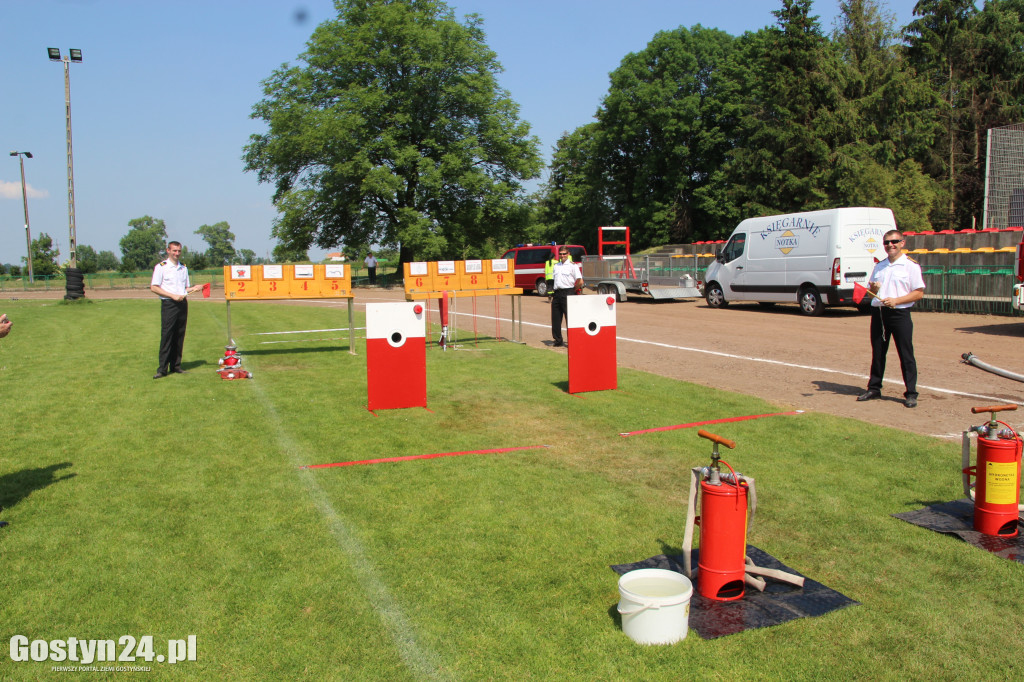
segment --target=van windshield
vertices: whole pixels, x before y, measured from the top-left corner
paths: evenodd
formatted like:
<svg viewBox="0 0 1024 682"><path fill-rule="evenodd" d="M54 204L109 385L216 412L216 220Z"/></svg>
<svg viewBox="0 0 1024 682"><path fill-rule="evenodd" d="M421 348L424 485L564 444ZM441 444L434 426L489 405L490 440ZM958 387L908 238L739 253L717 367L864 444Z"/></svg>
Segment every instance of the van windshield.
<svg viewBox="0 0 1024 682"><path fill-rule="evenodd" d="M721 252L721 257L723 262L729 262L741 256L744 252L745 240L746 235L743 233L735 233L730 239Z"/></svg>

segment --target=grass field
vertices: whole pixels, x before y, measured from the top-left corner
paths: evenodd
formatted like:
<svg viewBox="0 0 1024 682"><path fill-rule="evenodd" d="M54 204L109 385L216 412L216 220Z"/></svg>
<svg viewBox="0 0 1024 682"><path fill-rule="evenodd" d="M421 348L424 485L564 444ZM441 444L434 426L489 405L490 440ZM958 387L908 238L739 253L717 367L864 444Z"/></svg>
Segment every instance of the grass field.
<svg viewBox="0 0 1024 682"><path fill-rule="evenodd" d="M747 540L800 572L862 603L830 614L708 641L694 634L672 647L639 647L623 634L616 619L617 577L608 566L680 551L690 467L706 463L711 448L689 428L622 439L623 431L781 410L764 401L621 369L617 391L568 395L565 355L492 340L465 351L428 351L428 408L367 412L364 347L350 355L347 332L264 338L256 332L345 327L345 310L254 303L232 306L232 327L253 381L222 381L213 373L227 335L224 303L192 303L184 374L154 381L160 310L156 301L4 302L15 329L0 345L4 425L0 438L0 520L0 621L6 645L17 634L32 640L154 638L153 654L166 653L167 641L196 636L197 661L119 663L152 668L147 679L527 680L712 679L1020 679L1023 567L889 515L960 497L959 445L814 413L708 427L738 444L725 458L758 481L759 507ZM302 469L307 464L536 445L542 449L324 469ZM65 662L16 661L0 655L0 679L43 679Z"/></svg>

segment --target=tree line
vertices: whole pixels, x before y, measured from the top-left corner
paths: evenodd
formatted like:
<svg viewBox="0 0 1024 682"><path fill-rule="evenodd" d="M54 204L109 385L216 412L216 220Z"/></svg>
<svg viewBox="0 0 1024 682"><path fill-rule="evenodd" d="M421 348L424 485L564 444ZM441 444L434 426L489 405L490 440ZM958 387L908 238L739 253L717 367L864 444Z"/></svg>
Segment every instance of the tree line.
<svg viewBox="0 0 1024 682"><path fill-rule="evenodd" d="M874 0L839 1L840 20L829 36L810 13L810 0L783 0L776 25L735 38L700 26L658 33L643 52L628 55L611 75L611 84L593 122L564 136L558 144L539 206L543 222L557 233L592 242L596 224L643 225L637 246L723 237L741 218L843 206L883 206L892 208L903 229L961 229L979 226L983 214L986 130L1020 121L1024 92L1024 4L1019 0L989 0L980 11L970 0L922 0L914 6L914 20L901 30Z"/></svg>
<svg viewBox="0 0 1024 682"><path fill-rule="evenodd" d="M296 66L283 65L264 82L264 99L253 106L252 117L267 123L267 132L252 136L243 156L248 169L273 186L278 215L272 233L283 243L297 248L381 245L399 247L401 260L491 256L513 242L559 240L594 246L598 225L631 225L635 247L724 237L743 217L857 205L890 207L903 229L962 229L977 226L983 211L986 130L1020 120L1024 94L1024 0L986 0L980 10L972 0L919 0L910 24L901 28L879 0L840 0L837 24L828 34L813 13L811 0L781 0L774 25L736 37L714 28L681 27L657 33L643 51L624 56L591 123L566 133L556 144L546 183L528 197L523 183L540 176L539 145L509 94L496 84L500 63L484 41L482 19L472 14L459 21L441 0L338 0L338 17L317 26Z"/></svg>
<svg viewBox="0 0 1024 682"><path fill-rule="evenodd" d="M169 239L164 221L147 215L128 221L129 231L120 239L121 258L110 251L98 251L86 244L77 245L77 265L85 274L106 271L127 273L152 270L155 265L166 257L166 245ZM217 268L231 263L256 264L271 261L257 257L252 249L234 249L235 236L226 220L211 225L203 225L195 231L207 245L206 250L194 250L183 244L180 260L194 270ZM51 277L61 275L63 268L58 262L59 255L50 236L43 232L30 243L34 277ZM278 245L274 251L272 262L291 262L308 260L307 252ZM5 275L20 276L27 272L27 266L4 264L2 268ZM21 257L23 265L27 258Z"/></svg>

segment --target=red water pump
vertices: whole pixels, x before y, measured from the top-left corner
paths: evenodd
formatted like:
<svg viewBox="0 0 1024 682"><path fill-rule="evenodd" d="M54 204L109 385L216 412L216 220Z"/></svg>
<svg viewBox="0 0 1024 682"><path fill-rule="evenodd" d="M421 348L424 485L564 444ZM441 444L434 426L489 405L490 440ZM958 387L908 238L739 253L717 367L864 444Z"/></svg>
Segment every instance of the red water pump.
<svg viewBox="0 0 1024 682"><path fill-rule="evenodd" d="M229 345L225 347L225 356L218 360L218 364L227 367L232 367L241 364L241 357L237 351L237 347L233 345Z"/></svg>
<svg viewBox="0 0 1024 682"><path fill-rule="evenodd" d="M694 526L701 528L697 584L698 593L702 596L717 601L729 601L741 599L745 593L745 584L762 591L766 588L765 576L800 587L804 584L804 577L786 571L756 566L746 554L747 509L749 504L751 520L756 510L757 502L755 479L736 473L728 463L719 459L718 444L734 449L735 442L700 429L698 435L713 442L711 467L693 467L689 496L686 527L683 543L684 570L689 578L694 579L691 556ZM696 515L698 489L700 493L700 516ZM721 473L721 464L728 468L728 473Z"/></svg>
<svg viewBox="0 0 1024 682"><path fill-rule="evenodd" d="M751 488L751 482L741 475L736 473L728 463L720 459L718 448L719 444L734 450L735 442L700 429L698 436L713 441L712 465L699 470L701 514L694 517L694 524L700 527L700 539L698 591L702 596L719 601L728 601L742 598L744 594L748 492ZM723 475L719 467L724 464L730 472Z"/></svg>
<svg viewBox="0 0 1024 682"><path fill-rule="evenodd" d="M241 365L242 358L238 353L236 345L227 345L225 348L225 356L217 361L220 367L217 371L222 379L229 380L247 379L252 378L252 373L244 369Z"/></svg>
<svg viewBox="0 0 1024 682"><path fill-rule="evenodd" d="M962 468L964 492L974 499L975 508L973 528L983 534L1002 537L1013 537L1019 535L1018 522L1020 511L1020 492L1022 449L1022 438L1008 425L995 419L995 412L1017 410L1017 404L970 408L973 414L990 413L989 422L963 432ZM969 435L977 432L976 466L970 466L970 446Z"/></svg>

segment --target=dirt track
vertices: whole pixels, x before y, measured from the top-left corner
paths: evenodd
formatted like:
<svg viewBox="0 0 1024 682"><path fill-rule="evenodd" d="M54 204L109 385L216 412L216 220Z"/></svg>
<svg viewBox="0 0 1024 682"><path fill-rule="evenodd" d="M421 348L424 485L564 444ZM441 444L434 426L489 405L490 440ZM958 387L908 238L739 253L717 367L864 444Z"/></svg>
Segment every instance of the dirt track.
<svg viewBox="0 0 1024 682"><path fill-rule="evenodd" d="M915 353L919 368L919 407L910 410L902 404L903 385L894 345L890 349L883 399L859 403L855 399L866 387L871 355L868 333L869 317L850 309L828 309L822 317L809 319L787 304L764 309L756 305L733 305L716 311L701 301L660 302L633 300L619 304L617 311L618 364L708 386L759 396L786 407L831 413L929 435L959 438L960 430L984 420L969 413L970 407L1005 402L1024 403L1024 385L963 363L960 354L970 351L986 363L1024 374L1024 321L1020 318L918 312L915 316ZM544 300L529 294L522 297L523 339L530 346L546 347L550 337L550 307ZM1003 413L1002 419L1016 428L1024 425L1024 413ZM384 296L360 290L356 304ZM479 305L479 315L493 317L493 305ZM501 304L500 316L507 319L510 304ZM479 321L480 329L494 332L488 321ZM510 333L503 320L502 334ZM551 352L567 352L552 347Z"/></svg>
<svg viewBox="0 0 1024 682"><path fill-rule="evenodd" d="M915 313L915 347L919 370L919 406L911 410L902 405L903 387L894 346L890 350L883 400L856 402L855 397L865 389L870 361L869 318L850 309L828 309L821 318L807 318L786 304L766 310L755 305L731 305L725 309L710 309L701 301L660 302L633 300L618 305L618 365L768 399L784 407L832 413L928 435L959 438L961 429L984 420L969 413L970 407L1005 402L1024 403L1024 385L963 363L960 354L970 351L988 364L1024 374L1024 318L932 313ZM545 300L529 294L522 297L523 339L530 346L546 347L550 337L550 309ZM401 291L357 289L356 308L369 301L402 300ZM482 334L493 334L494 299L480 299L478 325ZM148 291L87 291L89 298L155 298ZM1003 413L1002 419L1016 428L1024 427L1024 410L1018 413ZM501 300L502 334L508 337L510 301ZM566 353L565 349L550 348L550 352ZM216 291L211 301L223 300ZM60 292L44 297L58 298Z"/></svg>

